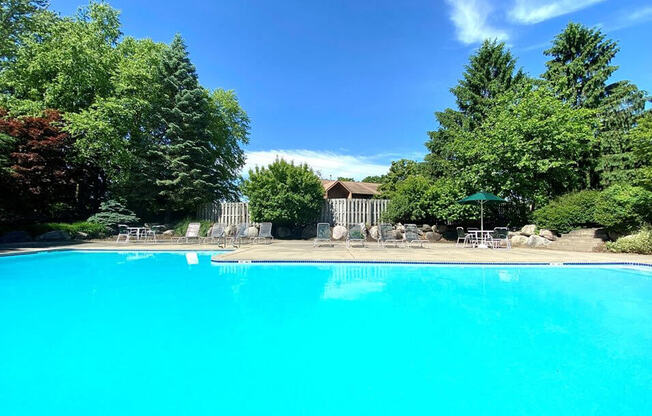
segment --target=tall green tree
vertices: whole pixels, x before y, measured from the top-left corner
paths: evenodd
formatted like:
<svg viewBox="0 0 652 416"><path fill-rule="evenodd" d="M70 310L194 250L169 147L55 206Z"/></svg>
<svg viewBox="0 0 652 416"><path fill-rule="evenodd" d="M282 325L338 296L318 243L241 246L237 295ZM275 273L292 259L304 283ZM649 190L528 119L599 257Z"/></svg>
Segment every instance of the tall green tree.
<svg viewBox="0 0 652 416"><path fill-rule="evenodd" d="M28 37L35 35L42 31L45 25L50 21L54 19L54 14L46 10L49 4L48 0L0 0L0 69L15 58L18 49Z"/></svg>

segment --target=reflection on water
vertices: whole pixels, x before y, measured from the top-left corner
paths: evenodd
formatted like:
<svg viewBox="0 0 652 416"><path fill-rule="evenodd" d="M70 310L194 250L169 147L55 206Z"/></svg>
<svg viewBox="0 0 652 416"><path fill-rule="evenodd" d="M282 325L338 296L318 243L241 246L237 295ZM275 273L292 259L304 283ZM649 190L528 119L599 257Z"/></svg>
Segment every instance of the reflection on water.
<svg viewBox="0 0 652 416"><path fill-rule="evenodd" d="M327 299L355 300L371 293L383 292L390 269L386 267L368 266L339 266L333 268L331 273L324 287L322 298Z"/></svg>
<svg viewBox="0 0 652 416"><path fill-rule="evenodd" d="M519 281L519 269L515 268L511 269L502 269L498 271L498 276L500 281L506 283L515 282Z"/></svg>
<svg viewBox="0 0 652 416"><path fill-rule="evenodd" d="M185 254L186 261L188 265L194 265L199 264L199 260L198 255L196 252L189 252Z"/></svg>

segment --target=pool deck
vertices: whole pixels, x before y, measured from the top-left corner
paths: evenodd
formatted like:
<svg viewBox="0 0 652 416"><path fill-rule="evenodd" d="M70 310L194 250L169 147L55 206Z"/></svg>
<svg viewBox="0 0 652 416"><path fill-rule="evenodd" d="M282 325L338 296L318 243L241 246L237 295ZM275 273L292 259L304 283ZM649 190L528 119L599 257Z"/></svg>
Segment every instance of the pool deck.
<svg viewBox="0 0 652 416"><path fill-rule="evenodd" d="M515 248L503 250L460 248L451 243L428 244L421 248L383 248L374 243L367 243L367 248L357 247L347 248L344 243L336 242L333 247L327 246L313 248L313 241L297 240L276 240L271 244L245 245L235 249L228 247L229 252L216 256L215 260L234 261L278 260L283 261L373 261L416 262L447 262L530 263L534 262L551 263L578 262L596 263L617 262L652 264L652 255L562 251L549 249ZM27 243L20 246L0 245L0 255L24 254L43 251L60 250L145 250L168 251L186 250L197 251L214 251L223 249L215 245L191 244L165 244L119 243L104 241L90 241L70 243Z"/></svg>

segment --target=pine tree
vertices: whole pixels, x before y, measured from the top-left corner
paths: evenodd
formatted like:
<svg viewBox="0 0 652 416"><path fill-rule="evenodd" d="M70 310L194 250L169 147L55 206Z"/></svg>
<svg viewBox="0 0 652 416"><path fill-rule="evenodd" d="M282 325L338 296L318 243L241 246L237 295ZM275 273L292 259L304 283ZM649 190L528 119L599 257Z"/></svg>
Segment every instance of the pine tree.
<svg viewBox="0 0 652 416"><path fill-rule="evenodd" d="M556 36L551 48L543 53L553 58L546 63L547 69L543 76L550 84L559 97L575 107L591 108L595 109L599 107L606 94L606 82L611 75L618 67L609 64L619 50L616 42L606 38L599 29L591 29L576 23L570 23L563 32Z"/></svg>
<svg viewBox="0 0 652 416"><path fill-rule="evenodd" d="M210 201L214 198L219 185L220 178L216 177L214 168L215 160L210 144L211 133L209 127L211 122L210 105L208 94L199 84L197 75L181 36L177 34L170 46L164 53L158 70L162 85L163 99L161 114L162 134L160 138L161 145L157 155L163 171L156 183L161 188L159 194L166 202L166 210L171 211L182 211L189 212L201 203Z"/></svg>

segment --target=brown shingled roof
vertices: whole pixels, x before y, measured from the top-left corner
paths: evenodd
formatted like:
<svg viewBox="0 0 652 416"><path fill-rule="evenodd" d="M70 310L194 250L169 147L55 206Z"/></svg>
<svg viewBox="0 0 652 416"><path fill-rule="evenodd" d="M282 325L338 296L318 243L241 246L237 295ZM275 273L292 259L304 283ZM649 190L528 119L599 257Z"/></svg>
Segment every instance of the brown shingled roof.
<svg viewBox="0 0 652 416"><path fill-rule="evenodd" d="M378 187L381 185L378 183L372 183L360 182L348 181L326 180L320 180L326 191L337 183L341 183L350 193L354 194L375 195L379 194Z"/></svg>

